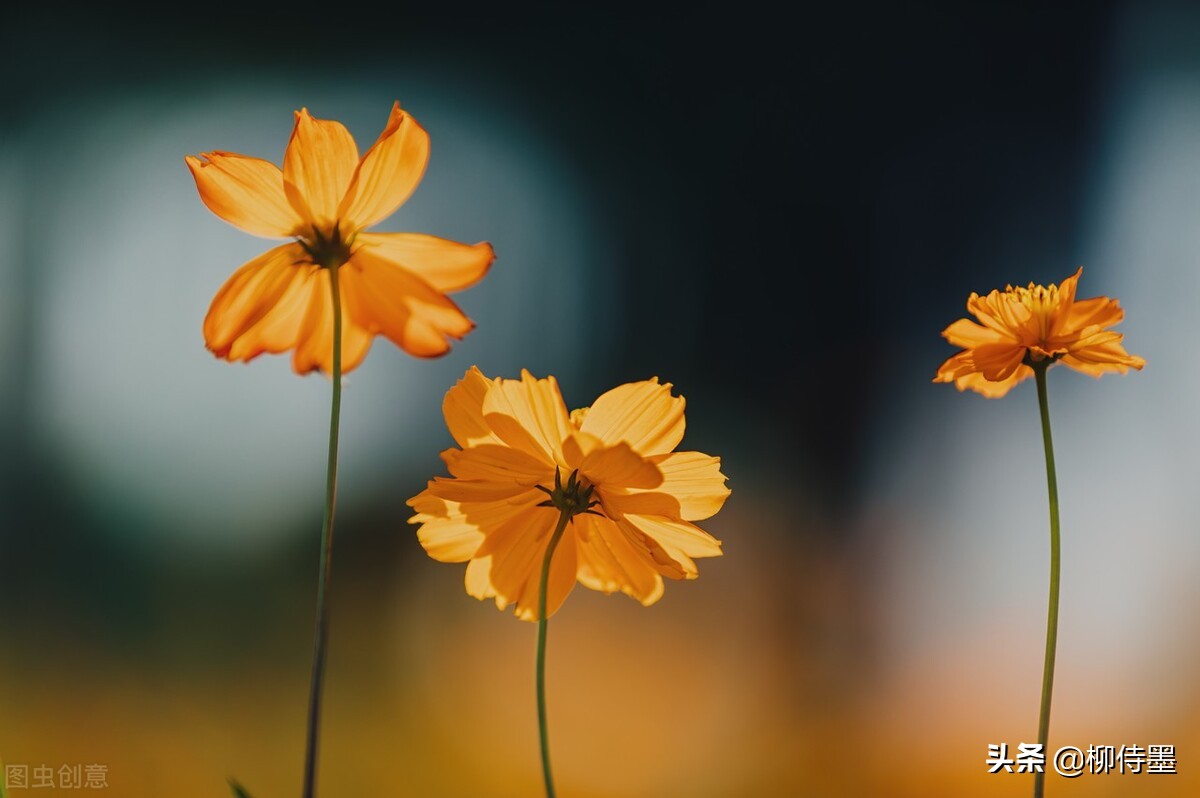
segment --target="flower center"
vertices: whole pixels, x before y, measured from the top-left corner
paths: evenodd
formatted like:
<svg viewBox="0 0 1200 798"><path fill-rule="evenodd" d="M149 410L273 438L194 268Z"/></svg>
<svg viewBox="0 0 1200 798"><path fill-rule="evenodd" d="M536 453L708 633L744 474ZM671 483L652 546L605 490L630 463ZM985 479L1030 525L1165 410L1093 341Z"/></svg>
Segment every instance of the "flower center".
<svg viewBox="0 0 1200 798"><path fill-rule="evenodd" d="M561 479L561 470L556 465L555 478L555 485L553 490L540 485L534 486L550 497L537 506L553 507L572 520L575 515L586 513L596 515L601 515L590 509L600 502L591 498L595 487L579 477L577 469L572 471L565 486Z"/></svg>
<svg viewBox="0 0 1200 798"><path fill-rule="evenodd" d="M1052 317L1060 305L1059 289L1057 285L1044 286L1031 283L1026 287L1019 287L1007 286L1005 291L1011 300L1022 305L1031 311L1038 324L1039 339L1044 343L1049 336Z"/></svg>
<svg viewBox="0 0 1200 798"><path fill-rule="evenodd" d="M309 236L298 237L297 241L308 255L312 263L323 268L330 268L339 267L349 260L354 236L352 235L344 239L339 226L335 224L331 231L323 231L314 226Z"/></svg>

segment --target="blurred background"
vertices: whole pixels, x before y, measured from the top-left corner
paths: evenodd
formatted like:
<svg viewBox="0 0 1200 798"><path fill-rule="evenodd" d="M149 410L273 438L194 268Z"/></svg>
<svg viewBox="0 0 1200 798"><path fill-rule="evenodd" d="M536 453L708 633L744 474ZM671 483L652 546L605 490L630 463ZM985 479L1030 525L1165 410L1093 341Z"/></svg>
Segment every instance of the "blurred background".
<svg viewBox="0 0 1200 798"><path fill-rule="evenodd" d="M583 5L525 17L502 9L270 7L251 0L230 11L151 11L123 18L110 7L16 6L0 28L0 738L2 760L27 767L102 764L111 796L221 796L234 775L258 798L299 793L328 419L329 381L294 375L285 356L231 366L205 351L199 328L212 296L234 269L269 245L220 221L201 204L182 156L220 148L281 162L295 108L345 122L365 150L397 99L432 134L432 161L418 192L380 228L493 242L500 259L482 284L454 297L479 326L443 360L416 362L381 339L346 383L321 774L323 796L537 796L540 786L533 684L534 628L465 595L462 567L432 562L418 545L404 501L443 471L441 396L474 363L490 376L557 375L570 407L583 406L612 385L658 375L688 399L686 448L722 456L733 497L705 527L726 544L693 583L672 583L654 608L578 589L551 623L548 674L552 752L563 797L985 796L1026 793L1028 775L987 775L987 745L1036 739L1048 566L1044 469L1033 385L993 402L930 381L951 348L937 334L963 313L967 295L1012 283L1057 282L1084 265L1079 295L1121 298L1127 349L1148 359L1145 372L1097 381L1057 368L1049 379L1064 528L1062 612L1051 746L1176 745L1179 774L1048 776L1051 795L1188 797L1200 791L1197 604L1200 351L1189 323L1200 292L1200 11L1179 3L833 5L773 17L753 5L694 7L669 18Z"/></svg>

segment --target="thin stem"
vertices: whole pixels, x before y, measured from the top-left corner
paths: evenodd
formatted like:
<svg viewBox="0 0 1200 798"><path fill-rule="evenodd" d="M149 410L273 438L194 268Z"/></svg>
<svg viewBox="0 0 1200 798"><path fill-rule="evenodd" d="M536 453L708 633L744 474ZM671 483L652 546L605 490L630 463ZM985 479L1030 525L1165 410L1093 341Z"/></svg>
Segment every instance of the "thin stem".
<svg viewBox="0 0 1200 798"><path fill-rule="evenodd" d="M1059 608L1060 572L1060 532L1057 484L1046 387L1046 372L1048 364L1034 365L1040 411L1046 463L1050 520L1050 581L1045 654L1038 733L1038 741L1046 758L1045 765L1042 770L1035 773L1034 798L1042 798L1044 793L1045 767L1049 767L1050 758L1047 749L1055 664Z"/></svg>
<svg viewBox="0 0 1200 798"><path fill-rule="evenodd" d="M303 798L314 798L316 791L316 770L323 677L326 657L329 620L327 592L330 577L336 488L338 441L341 395L341 363L342 319L338 280L338 265L328 267L333 313L332 392L325 503L318 579L314 645L309 700Z"/></svg>
<svg viewBox="0 0 1200 798"><path fill-rule="evenodd" d="M548 545L542 564L539 586L537 651L536 658L536 687L540 742L544 780L547 798L556 798L550 763L545 690L545 655L547 628L547 591L551 560L553 554L571 517L569 510L562 510L557 524Z"/></svg>

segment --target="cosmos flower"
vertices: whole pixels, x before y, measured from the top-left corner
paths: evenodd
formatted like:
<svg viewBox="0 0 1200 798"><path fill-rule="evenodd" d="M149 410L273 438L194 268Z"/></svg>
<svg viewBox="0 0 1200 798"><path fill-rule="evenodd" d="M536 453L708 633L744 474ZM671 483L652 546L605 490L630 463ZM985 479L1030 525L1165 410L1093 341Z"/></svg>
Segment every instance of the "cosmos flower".
<svg viewBox="0 0 1200 798"><path fill-rule="evenodd" d="M330 270L337 267L342 321L342 372L349 372L363 360L375 335L380 333L411 355L433 358L449 351L449 338L460 339L475 326L445 294L471 286L485 274L495 256L489 243L467 245L419 233L369 233L364 230L392 214L414 192L429 158L429 135L396 102L379 140L360 158L352 136L340 122L313 118L305 108L296 113L295 125L284 156L282 170L268 161L228 152L215 151L185 158L204 203L219 217L249 233L293 240L271 249L239 268L216 294L202 328L207 346L217 357L247 362L262 353L293 351L292 368L302 374L318 369L332 373L333 323Z"/></svg>
<svg viewBox="0 0 1200 798"><path fill-rule="evenodd" d="M1059 285L1018 287L1007 286L1005 291L994 290L984 297L971 293L966 308L980 323L963 318L950 325L941 333L951 344L964 348L941 364L933 382L952 382L961 390L970 389L990 398L1002 397L1019 382L1034 375L1033 365L1049 361L1048 365L1060 362L1078 371L1097 377L1108 372L1126 373L1130 367L1139 370L1146 364L1142 358L1128 354L1122 346L1123 335L1108 329L1123 320L1124 312L1116 300L1105 297L1078 300L1074 298L1082 267Z"/></svg>
<svg viewBox="0 0 1200 798"><path fill-rule="evenodd" d="M441 454L453 477L433 479L424 492L409 500L421 544L432 558L445 562L467 562L466 589L475 598L494 598L499 609L515 603L518 618L537 621L538 579L546 548L560 515L546 494L576 491L582 502L553 554L547 593L547 615L554 613L577 582L606 593L620 591L649 606L663 594L663 577L692 580L698 573L694 558L720 556L720 542L692 523L715 515L729 494L718 459L698 452L674 452L684 433L684 399L671 396L671 386L654 380L625 384L606 392L589 407L568 414L555 378L537 379L524 370L520 380L489 379L473 367L446 396L442 407L450 432L459 446Z"/></svg>

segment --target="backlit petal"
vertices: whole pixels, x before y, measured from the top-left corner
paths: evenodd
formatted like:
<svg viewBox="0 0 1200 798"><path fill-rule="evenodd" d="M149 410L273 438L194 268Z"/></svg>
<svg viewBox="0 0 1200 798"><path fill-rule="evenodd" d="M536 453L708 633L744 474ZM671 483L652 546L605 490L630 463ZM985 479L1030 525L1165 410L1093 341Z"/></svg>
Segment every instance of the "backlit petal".
<svg viewBox="0 0 1200 798"><path fill-rule="evenodd" d="M418 512L408 522L421 524L417 532L418 539L428 555L434 559L443 562L464 562L471 559L483 541L485 535L460 512L449 508L453 505L431 495L426 491L408 502Z"/></svg>
<svg viewBox="0 0 1200 798"><path fill-rule="evenodd" d="M587 587L607 593L621 591L647 606L657 601L663 594L663 578L652 565L646 553L634 547L613 521L605 517L582 515L575 518L578 529L578 580Z"/></svg>
<svg viewBox="0 0 1200 798"><path fill-rule="evenodd" d="M1027 352L1024 348L1005 343L999 344L985 344L971 350L971 358L975 367L987 380L997 382L1007 379L1021 364Z"/></svg>
<svg viewBox="0 0 1200 798"><path fill-rule="evenodd" d="M606 515L612 518L619 518L628 513L656 515L674 518L679 518L681 514L680 502L672 496L658 491L630 491L622 489L614 490L601 485L596 491Z"/></svg>
<svg viewBox="0 0 1200 798"><path fill-rule="evenodd" d="M191 171L203 203L219 217L249 233L271 237L286 237L295 235L303 229L304 221L288 203L284 190L283 177L279 168L270 162L233 153L216 151L200 154L204 160L189 155L184 159Z"/></svg>
<svg viewBox="0 0 1200 798"><path fill-rule="evenodd" d="M479 599L494 597L496 594L490 580L491 557L477 557L468 563L464 579L466 591L469 595Z"/></svg>
<svg viewBox="0 0 1200 798"><path fill-rule="evenodd" d="M1027 325L1032 319L1032 312L1021 304L1008 301L1002 292L994 290L985 296L972 293L968 300L967 309L985 326L1007 339L1021 340Z"/></svg>
<svg viewBox="0 0 1200 798"><path fill-rule="evenodd" d="M517 616L526 620L536 620L541 567L558 515L553 509L536 507L514 517L508 522L489 532L477 555L492 557L490 580L495 591L498 607L516 603ZM554 613L575 584L577 571L575 531L568 526L553 556L547 595L547 618Z"/></svg>
<svg viewBox="0 0 1200 798"><path fill-rule="evenodd" d="M459 479L485 480L496 483L509 483L529 486L553 482L553 465L546 460L509 446L484 444L471 447L465 450L449 449L441 454L452 474Z"/></svg>
<svg viewBox="0 0 1200 798"><path fill-rule="evenodd" d="M625 517L614 519L617 528L631 544L634 548L642 553L646 560L658 573L673 579L681 579L694 578L697 572L695 564L686 556L668 551L657 539L647 534Z"/></svg>
<svg viewBox="0 0 1200 798"><path fill-rule="evenodd" d="M681 554L690 558L711 557L722 556L721 542L691 523L660 516L642 515L629 513L624 518L664 547L671 555Z"/></svg>
<svg viewBox="0 0 1200 798"><path fill-rule="evenodd" d="M356 240L357 244L371 249L376 256L389 261L419 277L438 291L449 292L465 289L476 283L486 274L495 258L493 247L486 242L469 245L429 235L414 233L360 233Z"/></svg>
<svg viewBox="0 0 1200 798"><path fill-rule="evenodd" d="M1081 265L1075 273L1063 280L1059 286L1059 305L1064 308L1070 308L1075 301L1077 293L1077 286L1083 270Z"/></svg>
<svg viewBox="0 0 1200 798"><path fill-rule="evenodd" d="M337 217L338 207L344 197L358 163L357 147L349 131L339 121L314 119L305 108L296 112L294 129L286 149L283 166L284 189L288 200L297 213L308 222L327 232Z"/></svg>
<svg viewBox="0 0 1200 798"><path fill-rule="evenodd" d="M1091 326L1075 340L1070 343L1069 352L1076 352L1113 343L1120 343L1123 339L1123 334L1115 331L1102 329L1097 326Z"/></svg>
<svg viewBox="0 0 1200 798"><path fill-rule="evenodd" d="M1082 273L1082 266L1073 274L1065 279L1054 289L1042 289L1036 286L1030 287L1042 307L1040 314L1043 318L1038 327L1038 346L1036 350L1045 354L1054 353L1061 347L1060 337L1070 334L1069 329L1071 315L1077 293L1078 282Z"/></svg>
<svg viewBox="0 0 1200 798"><path fill-rule="evenodd" d="M1130 367L1140 371L1145 365L1145 359L1127 353L1121 343L1123 337L1118 334L1116 338L1110 338L1094 344L1075 349L1061 358L1061 362L1079 371L1097 377L1109 372L1126 373Z"/></svg>
<svg viewBox="0 0 1200 798"><path fill-rule="evenodd" d="M648 381L624 384L603 394L592 404L581 425L581 430L596 436L609 445L625 440L641 455L663 454L673 450L684 436L684 397L671 397L671 383L659 384L656 378Z"/></svg>
<svg viewBox="0 0 1200 798"><path fill-rule="evenodd" d="M411 355L422 357L435 357L445 354L450 349L449 338L461 339L475 326L451 300L414 275L373 254L368 247L354 251L347 268L343 270L346 295L356 322L371 333L380 333Z"/></svg>
<svg viewBox="0 0 1200 798"><path fill-rule="evenodd" d="M578 540L574 530L569 527L565 532L552 556L550 571L548 576L546 618L551 617L562 605L578 581L578 555L577 550ZM536 580L530 584L522 601L517 602L516 613L518 618L529 621L537 621L541 563L547 547L541 546L538 551L537 559Z"/></svg>
<svg viewBox="0 0 1200 798"><path fill-rule="evenodd" d="M971 390L988 398L1001 398L1020 382L1034 376L1032 368L1027 365L1022 364L1013 374L1001 381L989 381L981 374L977 372L964 375L954 380L956 386L960 391Z"/></svg>
<svg viewBox="0 0 1200 798"><path fill-rule="evenodd" d="M484 530L498 527L534 506L545 497L542 493L525 489L515 494L493 499L495 486L488 485L493 491L486 500L460 501L447 501L438 489L451 487L460 488L473 484L457 480L434 481L428 489L407 502L417 513L409 522L423 525L418 531L418 538L430 556L444 562L462 562L472 558L484 540ZM450 493L465 498L476 498L481 494L465 491Z"/></svg>
<svg viewBox="0 0 1200 798"><path fill-rule="evenodd" d="M218 356L232 360L248 360L264 352L282 352L294 344L311 291L309 281L315 267L302 263L304 252L297 244L286 244L267 251L238 269L223 285L214 298L203 324L206 346Z"/></svg>
<svg viewBox="0 0 1200 798"><path fill-rule="evenodd" d="M980 325L966 318L955 321L941 333L953 345L965 349L988 343L998 343L1007 339L995 330Z"/></svg>
<svg viewBox="0 0 1200 798"><path fill-rule="evenodd" d="M479 504L498 502L513 505L528 503L535 498L539 501L545 499L545 494L532 489L530 485L510 478L506 473L504 479L495 481L478 478L471 479L438 477L428 483L426 494L454 505L444 511L449 512L460 505L463 512L472 511ZM409 505L417 509L413 499L409 501ZM457 450L448 451L462 454ZM443 458L449 453L443 452Z"/></svg>
<svg viewBox="0 0 1200 798"><path fill-rule="evenodd" d="M1097 297L1075 302L1071 308L1064 326L1064 333L1077 332L1092 326L1108 327L1116 325L1123 320L1124 313L1117 300L1106 297Z"/></svg>
<svg viewBox="0 0 1200 798"><path fill-rule="evenodd" d="M297 339L292 361L293 369L301 375L318 369L330 375L333 371L334 317L329 269L319 268L310 277L313 287ZM356 368L366 355L372 341L372 333L355 322L350 311L345 292L341 291L341 313L342 329L341 352L341 371L344 375ZM349 270L342 267L339 271L339 285Z"/></svg>
<svg viewBox="0 0 1200 798"><path fill-rule="evenodd" d="M428 162L430 146L428 133L410 116L404 112L396 101L384 130L354 171L348 190L338 212L339 217L344 219L355 229L366 228L389 216L409 197L420 181Z"/></svg>
<svg viewBox="0 0 1200 798"><path fill-rule="evenodd" d="M477 367L472 366L458 383L448 391L443 401L443 413L451 434L460 447L466 448L472 445L485 444L501 444L501 440L491 429L483 414L483 399L492 383Z"/></svg>
<svg viewBox="0 0 1200 798"><path fill-rule="evenodd" d="M578 468L591 484L617 487L651 489L661 485L663 478L657 467L652 462L635 452L629 444L623 441L613 446L606 446L595 449L582 458L579 462ZM568 454L568 462L572 459Z"/></svg>
<svg viewBox="0 0 1200 798"><path fill-rule="evenodd" d="M572 430L564 403L555 378L537 379L524 369L520 380L496 379L484 398L483 411L488 424L507 444L546 462L555 463L562 461L562 443Z"/></svg>
<svg viewBox="0 0 1200 798"><path fill-rule="evenodd" d="M970 349L952 355L940 365L932 382L953 382L960 377L975 371Z"/></svg>
<svg viewBox="0 0 1200 798"><path fill-rule="evenodd" d="M669 495L678 503L678 517L690 521L706 519L718 512L730 494L725 477L720 471L721 459L698 452L676 452L668 455L654 458L663 478L662 484L654 489L654 493Z"/></svg>

